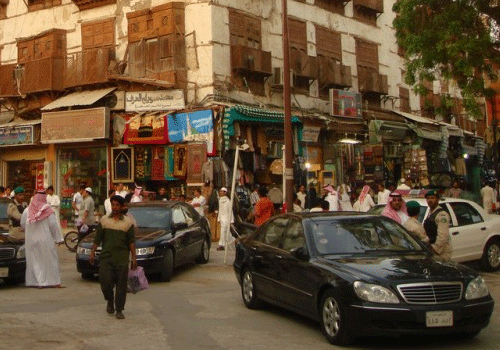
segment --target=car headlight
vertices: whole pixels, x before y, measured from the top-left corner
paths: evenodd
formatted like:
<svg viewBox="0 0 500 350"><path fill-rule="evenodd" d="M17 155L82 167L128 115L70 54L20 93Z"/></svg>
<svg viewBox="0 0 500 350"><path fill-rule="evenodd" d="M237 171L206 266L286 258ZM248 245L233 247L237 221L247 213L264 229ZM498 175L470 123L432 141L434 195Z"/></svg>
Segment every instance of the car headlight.
<svg viewBox="0 0 500 350"><path fill-rule="evenodd" d="M18 250L16 254L16 258L18 259L22 259L26 257L25 249L25 245L22 245Z"/></svg>
<svg viewBox="0 0 500 350"><path fill-rule="evenodd" d="M155 247L147 247L145 248L137 248L136 251L136 255L150 255L154 253Z"/></svg>
<svg viewBox="0 0 500 350"><path fill-rule="evenodd" d="M91 253L91 249L83 247L77 247L77 254L82 255L90 255Z"/></svg>
<svg viewBox="0 0 500 350"><path fill-rule="evenodd" d="M480 298L484 297L490 294L487 286L484 280L481 276L478 276L468 284L465 295L465 298L468 300Z"/></svg>
<svg viewBox="0 0 500 350"><path fill-rule="evenodd" d="M372 302L381 303L386 303L395 304L399 303L399 299L393 292L386 288L379 285L365 283L357 280L354 284L354 289L358 297L364 300Z"/></svg>

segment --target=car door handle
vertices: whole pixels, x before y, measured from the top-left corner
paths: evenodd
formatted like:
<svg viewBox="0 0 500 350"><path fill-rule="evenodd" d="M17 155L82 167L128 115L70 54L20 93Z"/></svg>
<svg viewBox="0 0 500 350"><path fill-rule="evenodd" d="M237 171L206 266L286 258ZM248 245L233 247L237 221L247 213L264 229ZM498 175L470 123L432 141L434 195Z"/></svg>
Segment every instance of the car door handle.
<svg viewBox="0 0 500 350"><path fill-rule="evenodd" d="M481 230L485 231L487 228L486 227L482 227Z"/></svg>
<svg viewBox="0 0 500 350"><path fill-rule="evenodd" d="M453 232L452 235L458 235L459 234L458 230L457 232Z"/></svg>
<svg viewBox="0 0 500 350"><path fill-rule="evenodd" d="M282 258L284 257L280 255L276 255L276 258L280 260L284 259Z"/></svg>

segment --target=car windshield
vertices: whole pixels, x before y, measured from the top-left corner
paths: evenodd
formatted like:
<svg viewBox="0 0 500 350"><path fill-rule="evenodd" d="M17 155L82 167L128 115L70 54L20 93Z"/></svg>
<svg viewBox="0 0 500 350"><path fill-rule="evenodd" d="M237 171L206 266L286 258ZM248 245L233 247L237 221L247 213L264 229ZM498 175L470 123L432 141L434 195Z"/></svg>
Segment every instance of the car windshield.
<svg viewBox="0 0 500 350"><path fill-rule="evenodd" d="M421 252L422 248L400 225L389 219L375 217L370 219L364 218L338 218L326 220L311 220L307 222L308 230L312 236L312 240L315 248L320 255L354 254L378 254L399 252L403 253L414 252Z"/></svg>
<svg viewBox="0 0 500 350"><path fill-rule="evenodd" d="M137 223L137 226L141 228L166 228L170 226L170 209L163 207L133 207L129 209L129 213L133 216Z"/></svg>
<svg viewBox="0 0 500 350"><path fill-rule="evenodd" d="M0 220L5 219L7 219L7 211L8 203L4 202L0 202Z"/></svg>

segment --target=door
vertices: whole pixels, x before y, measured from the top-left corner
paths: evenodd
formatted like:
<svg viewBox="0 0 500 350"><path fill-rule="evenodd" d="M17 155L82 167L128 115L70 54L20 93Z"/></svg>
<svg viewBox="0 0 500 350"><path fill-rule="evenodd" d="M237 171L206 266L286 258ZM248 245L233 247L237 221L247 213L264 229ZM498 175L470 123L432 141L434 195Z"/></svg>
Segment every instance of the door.
<svg viewBox="0 0 500 350"><path fill-rule="evenodd" d="M180 204L176 204L172 209L172 225L185 225L185 227L175 231L173 240L175 252L174 261L174 265L179 265L189 260L189 248L190 230L187 219L184 213L184 211Z"/></svg>
<svg viewBox="0 0 500 350"><path fill-rule="evenodd" d="M253 269L256 292L264 297L278 302L282 300L280 296L281 289L280 286L281 280L280 271L278 266L278 262L283 256L284 251L281 248L283 236L289 220L287 217L278 217L266 223L257 234L251 247L253 258Z"/></svg>
<svg viewBox="0 0 500 350"><path fill-rule="evenodd" d="M321 274L319 270L310 264L308 260L306 261L299 259L293 255L294 251L302 247L307 249L303 226L301 221L296 218L291 218L288 226L284 234L282 259L277 260L280 267L280 273L282 277L283 299L290 307L303 314L308 314L315 313L315 305L314 298L318 285L321 281Z"/></svg>
<svg viewBox="0 0 500 350"><path fill-rule="evenodd" d="M187 234L189 235L187 252L189 256L189 259L193 259L199 256L201 249L202 243L206 236L204 229L201 222L201 216L197 213L195 209L189 205L182 205L182 209L187 220L188 228Z"/></svg>
<svg viewBox="0 0 500 350"><path fill-rule="evenodd" d="M471 204L464 202L451 202L447 204L451 207L456 221L456 226L450 228L450 233L452 245L452 257L454 261L466 261L480 258L483 252L483 244L486 236L491 229L485 221L480 213Z"/></svg>

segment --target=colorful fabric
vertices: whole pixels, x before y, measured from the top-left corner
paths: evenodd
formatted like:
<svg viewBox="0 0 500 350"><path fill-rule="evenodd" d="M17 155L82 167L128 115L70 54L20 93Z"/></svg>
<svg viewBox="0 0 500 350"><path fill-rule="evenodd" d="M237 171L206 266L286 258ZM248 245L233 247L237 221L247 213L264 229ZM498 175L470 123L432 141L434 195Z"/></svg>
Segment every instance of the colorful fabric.
<svg viewBox="0 0 500 350"><path fill-rule="evenodd" d="M261 197L257 203L256 203L254 211L255 216L255 220L254 224L258 227L260 226L268 219L274 214L274 205L269 198L265 197Z"/></svg>
<svg viewBox="0 0 500 350"><path fill-rule="evenodd" d="M46 195L45 193L36 193L33 198L30 205L28 207L28 213L27 222L31 224L32 223L42 220L54 213L54 211L51 207L47 202Z"/></svg>

